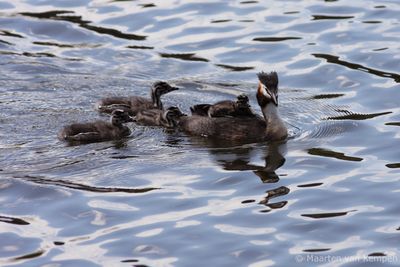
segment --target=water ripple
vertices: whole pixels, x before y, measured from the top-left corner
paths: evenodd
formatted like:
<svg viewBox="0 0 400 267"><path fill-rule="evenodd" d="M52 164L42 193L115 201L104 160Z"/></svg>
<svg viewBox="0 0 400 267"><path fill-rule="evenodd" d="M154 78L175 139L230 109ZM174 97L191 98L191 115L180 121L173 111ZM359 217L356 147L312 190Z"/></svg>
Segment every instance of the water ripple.
<svg viewBox="0 0 400 267"><path fill-rule="evenodd" d="M330 63L338 64L349 68L367 72L378 76L386 78L390 78L394 80L398 83L400 82L400 74L396 73L387 72L367 67L363 66L363 65L346 61L342 60L340 60L338 56L336 56L325 54L312 54L317 58L322 58L326 60Z"/></svg>
<svg viewBox="0 0 400 267"><path fill-rule="evenodd" d="M33 17L41 19L49 19L66 21L71 22L77 24L83 28L102 34L110 35L114 37L119 38L130 40L145 40L146 36L139 35L133 34L122 33L121 31L114 29L102 27L98 26L90 25L90 21L82 20L82 16L70 15L74 13L73 11L61 10L57 10L53 11L50 11L38 13L26 12L19 13L24 16Z"/></svg>

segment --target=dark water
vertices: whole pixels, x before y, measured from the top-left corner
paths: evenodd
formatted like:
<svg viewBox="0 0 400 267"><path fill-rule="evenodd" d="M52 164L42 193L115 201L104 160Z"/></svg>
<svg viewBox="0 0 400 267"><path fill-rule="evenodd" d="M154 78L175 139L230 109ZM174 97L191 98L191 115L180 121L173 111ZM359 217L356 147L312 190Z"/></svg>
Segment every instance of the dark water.
<svg viewBox="0 0 400 267"><path fill-rule="evenodd" d="M82 0L66 1L0 1L0 266L396 266L400 265L400 184L400 127L400 5L397 0L379 1L360 0L344 1L98 1ZM65 124L75 121L88 121L103 118L94 109L95 102L101 97L113 95L147 95L152 81L166 80L182 88L164 98L166 105L176 104L187 113L192 104L233 98L240 93L248 93L253 106L260 112L255 100L256 72L276 70L280 76L280 111L290 130L291 137L284 145L261 143L229 147L153 128L132 125L132 138L118 142L108 142L78 146L67 146L56 139L57 131Z"/></svg>

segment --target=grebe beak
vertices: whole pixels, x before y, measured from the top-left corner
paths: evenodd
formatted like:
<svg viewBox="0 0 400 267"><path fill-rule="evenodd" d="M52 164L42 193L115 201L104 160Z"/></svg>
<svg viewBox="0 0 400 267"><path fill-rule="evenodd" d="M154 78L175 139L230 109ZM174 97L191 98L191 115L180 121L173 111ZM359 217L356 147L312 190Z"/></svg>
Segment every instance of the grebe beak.
<svg viewBox="0 0 400 267"><path fill-rule="evenodd" d="M278 101L277 94L274 92L270 92L270 95L273 102L277 107L278 105Z"/></svg>
<svg viewBox="0 0 400 267"><path fill-rule="evenodd" d="M128 115L128 117L126 121L127 122L135 122L135 119L131 116Z"/></svg>
<svg viewBox="0 0 400 267"><path fill-rule="evenodd" d="M117 109L112 112L111 117L117 117L122 121L125 123L128 122L134 122L134 118L133 118L125 111L121 109Z"/></svg>
<svg viewBox="0 0 400 267"><path fill-rule="evenodd" d="M173 86L169 87L166 91L166 93L167 93L174 91L179 90L179 88L178 87L174 87Z"/></svg>

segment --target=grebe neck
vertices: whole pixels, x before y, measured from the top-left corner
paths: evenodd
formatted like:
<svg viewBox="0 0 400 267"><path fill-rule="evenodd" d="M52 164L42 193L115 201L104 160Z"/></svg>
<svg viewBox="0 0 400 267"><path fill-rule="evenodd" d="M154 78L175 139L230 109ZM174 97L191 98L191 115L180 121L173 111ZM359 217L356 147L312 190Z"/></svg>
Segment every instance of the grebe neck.
<svg viewBox="0 0 400 267"><path fill-rule="evenodd" d="M267 138L271 140L282 140L286 138L288 134L286 125L285 124L281 118L279 112L278 108L274 103L270 102L265 105L262 109L263 114L267 125L266 132Z"/></svg>

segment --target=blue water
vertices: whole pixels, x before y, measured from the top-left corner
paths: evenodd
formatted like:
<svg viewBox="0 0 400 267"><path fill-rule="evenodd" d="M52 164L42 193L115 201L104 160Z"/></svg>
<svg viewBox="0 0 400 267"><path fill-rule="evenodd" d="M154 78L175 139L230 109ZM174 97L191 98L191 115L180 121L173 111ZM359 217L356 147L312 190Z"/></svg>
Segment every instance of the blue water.
<svg viewBox="0 0 400 267"><path fill-rule="evenodd" d="M314 1L92 1L88 0L52 1L0 1L0 266L332 266L400 266L399 236L400 152L400 52L400 3L394 0ZM290 137L284 144L259 143L231 146L156 128L131 125L132 137L126 140L70 147L57 139L57 132L67 123L108 118L95 111L94 105L100 98L115 95L148 95L151 84L157 80L164 80L182 88L163 97L165 105L177 105L188 114L190 105L234 98L241 93L247 93L255 110L260 113L255 96L257 81L256 72L263 71L278 71L280 82L280 112L289 129Z"/></svg>

